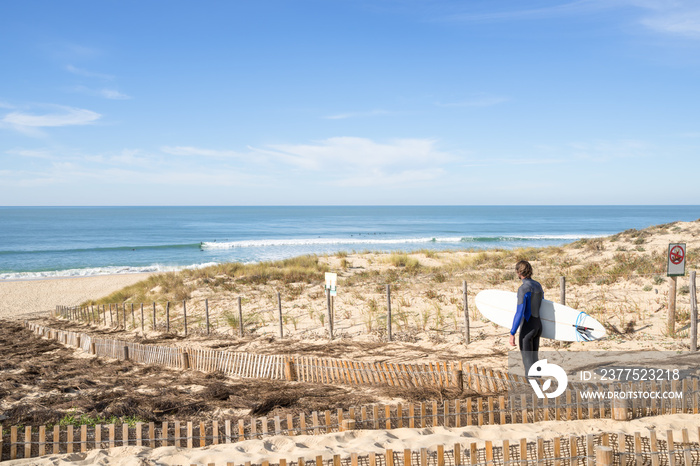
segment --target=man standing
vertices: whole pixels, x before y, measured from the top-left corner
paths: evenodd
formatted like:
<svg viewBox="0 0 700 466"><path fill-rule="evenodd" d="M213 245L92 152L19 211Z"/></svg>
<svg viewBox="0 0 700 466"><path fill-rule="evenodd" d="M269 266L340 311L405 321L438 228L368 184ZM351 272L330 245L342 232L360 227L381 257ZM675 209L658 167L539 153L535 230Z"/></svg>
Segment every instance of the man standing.
<svg viewBox="0 0 700 466"><path fill-rule="evenodd" d="M517 276L523 281L517 292L517 308L510 334L509 344L515 347L515 334L520 327L519 341L526 377L530 368L538 359L539 340L542 332L542 326L539 311L544 295L542 287L540 283L532 279L532 267L528 261L521 260L515 265Z"/></svg>

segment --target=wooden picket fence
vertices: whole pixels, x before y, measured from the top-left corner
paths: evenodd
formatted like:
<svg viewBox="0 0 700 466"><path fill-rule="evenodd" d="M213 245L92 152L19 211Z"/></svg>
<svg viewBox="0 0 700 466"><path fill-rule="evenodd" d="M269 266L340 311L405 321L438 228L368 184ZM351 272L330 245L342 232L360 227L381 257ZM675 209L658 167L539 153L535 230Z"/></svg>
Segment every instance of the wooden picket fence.
<svg viewBox="0 0 700 466"><path fill-rule="evenodd" d="M73 346L100 357L106 357L187 370L191 369L207 372L221 371L227 375L246 378L260 378L328 384L371 385L386 385L404 388L428 387L435 388L452 388L461 391L468 389L480 394L492 394L522 390L533 393L525 377L460 361L452 362L440 361L424 363L388 363L355 361L342 359L295 355L267 355L186 347L171 347L159 345L145 345L129 341L95 338L88 334L49 328L27 320L24 325L38 336L54 339L66 345ZM691 396L663 401L652 399L632 400L636 410L657 411L655 403L668 403L673 411L687 409L677 404L692 406L697 404L698 378L694 377L680 380L640 382L614 385L618 390L655 391L681 391ZM609 390L611 385L569 381L570 391L580 397L585 390ZM572 401L567 401L566 405L571 409Z"/></svg>
<svg viewBox="0 0 700 466"><path fill-rule="evenodd" d="M328 460L321 456L310 458L279 459L275 462L261 461L259 466L268 466L272 464L306 466L443 466L535 464L540 465L613 465L691 466L700 464L700 426L695 433L683 428L681 439L675 439L672 430L665 431L664 439L658 439L656 431L650 430L647 437L636 431L633 435L619 432L610 432L580 436L562 436L547 440L537 437L534 441L523 438L511 444L507 439L495 445L493 441L485 441L483 448L477 448L477 443L442 445L416 450L407 449L402 452L396 452L389 449L382 453L355 452L344 458L337 454ZM163 423L159 435L152 422L145 433L139 423L134 429L125 425L119 430L114 425L98 426L93 430L82 425L79 439L71 425L65 432L55 426L50 440L43 425L36 431L30 427L24 428L24 438L20 442L16 426L10 429L10 442L5 442L5 434L1 440L2 460L35 457L87 451L94 448L111 448L130 445L152 447L171 446L192 448L229 443L236 441L229 435L222 435L218 430L206 431L205 423L173 423ZM226 465L252 466L250 462L227 461ZM65 439L57 443L56 438ZM121 436L115 435L121 429Z"/></svg>
<svg viewBox="0 0 700 466"><path fill-rule="evenodd" d="M351 429L383 429L445 426L453 427L524 423L552 420L631 418L676 413L699 413L700 395L697 378L642 386L627 384L616 386L618 390L674 391L683 395L668 399L635 399L616 405L609 399L585 398L585 390L597 389L595 385L573 385L562 397L538 399L532 392L517 394L517 378L509 378L503 374L468 365L464 383L471 387L507 388L507 395L469 397L464 399L389 405L373 405L306 414L256 418L203 422L164 422L158 426L154 423L145 424L80 427L78 433L73 426L12 427L2 430L0 445L3 458L15 458L22 450L27 458L49 453L62 453L130 444L153 446L202 446L240 441L274 435L293 435L320 434ZM280 374L298 371L322 382L340 383L339 369L346 366L330 363L328 358L304 358L302 369L286 364L264 362L259 355L229 353L228 361L238 361L236 365L220 366L214 350L196 351L192 351L191 367L200 370L223 370L227 367L236 367L239 373L249 377L286 378ZM46 328L27 321L26 326L39 335L94 352L100 347L106 357L139 357L150 363L182 367L183 354L189 354L179 348L135 346L112 340L99 341L87 335ZM425 365L431 368L449 373L447 366ZM277 371L262 371L266 368L277 367ZM277 357L284 361L294 361L285 357ZM426 380L440 380L438 375Z"/></svg>

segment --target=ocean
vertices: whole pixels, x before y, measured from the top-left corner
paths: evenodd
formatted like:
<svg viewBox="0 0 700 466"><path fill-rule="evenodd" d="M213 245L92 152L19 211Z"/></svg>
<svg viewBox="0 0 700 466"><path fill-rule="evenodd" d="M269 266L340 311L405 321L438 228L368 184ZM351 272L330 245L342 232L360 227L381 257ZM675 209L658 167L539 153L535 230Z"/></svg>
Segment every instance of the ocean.
<svg viewBox="0 0 700 466"><path fill-rule="evenodd" d="M428 249L443 250L501 248L559 245L583 238L613 234L631 228L637 229L678 220L691 221L700 218L700 206L310 206L306 207L0 207L0 279L8 280L177 270L187 267L201 267L216 263L236 261L245 263L280 259L306 254L326 254L341 251L384 251Z"/></svg>

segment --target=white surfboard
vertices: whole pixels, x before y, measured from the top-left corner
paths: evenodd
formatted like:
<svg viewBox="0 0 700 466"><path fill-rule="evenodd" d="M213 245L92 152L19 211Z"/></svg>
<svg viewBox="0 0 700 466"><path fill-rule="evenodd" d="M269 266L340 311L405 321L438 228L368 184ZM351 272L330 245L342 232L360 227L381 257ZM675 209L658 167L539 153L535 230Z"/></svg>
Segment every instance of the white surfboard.
<svg viewBox="0 0 700 466"><path fill-rule="evenodd" d="M589 341L602 338L606 333L605 329L602 324L586 313L548 300L543 300L540 309L540 317L542 324L542 337L562 341ZM483 316L498 325L511 329L517 308L517 294L512 292L497 290L485 290L478 293L475 299L477 307Z"/></svg>

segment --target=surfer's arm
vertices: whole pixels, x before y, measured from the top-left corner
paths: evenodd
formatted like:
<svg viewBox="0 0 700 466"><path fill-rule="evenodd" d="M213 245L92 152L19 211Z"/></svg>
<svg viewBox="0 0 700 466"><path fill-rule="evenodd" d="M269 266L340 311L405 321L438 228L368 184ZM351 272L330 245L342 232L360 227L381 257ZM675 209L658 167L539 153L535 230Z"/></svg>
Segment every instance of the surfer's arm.
<svg viewBox="0 0 700 466"><path fill-rule="evenodd" d="M513 322L512 328L510 332L511 335L515 335L515 334L520 326L521 322L523 319L525 305L524 303L522 304L518 304L515 316Z"/></svg>
<svg viewBox="0 0 700 466"><path fill-rule="evenodd" d="M522 292L519 288L518 295L518 302L510 334L514 336L522 322L525 315L525 312L530 294Z"/></svg>

